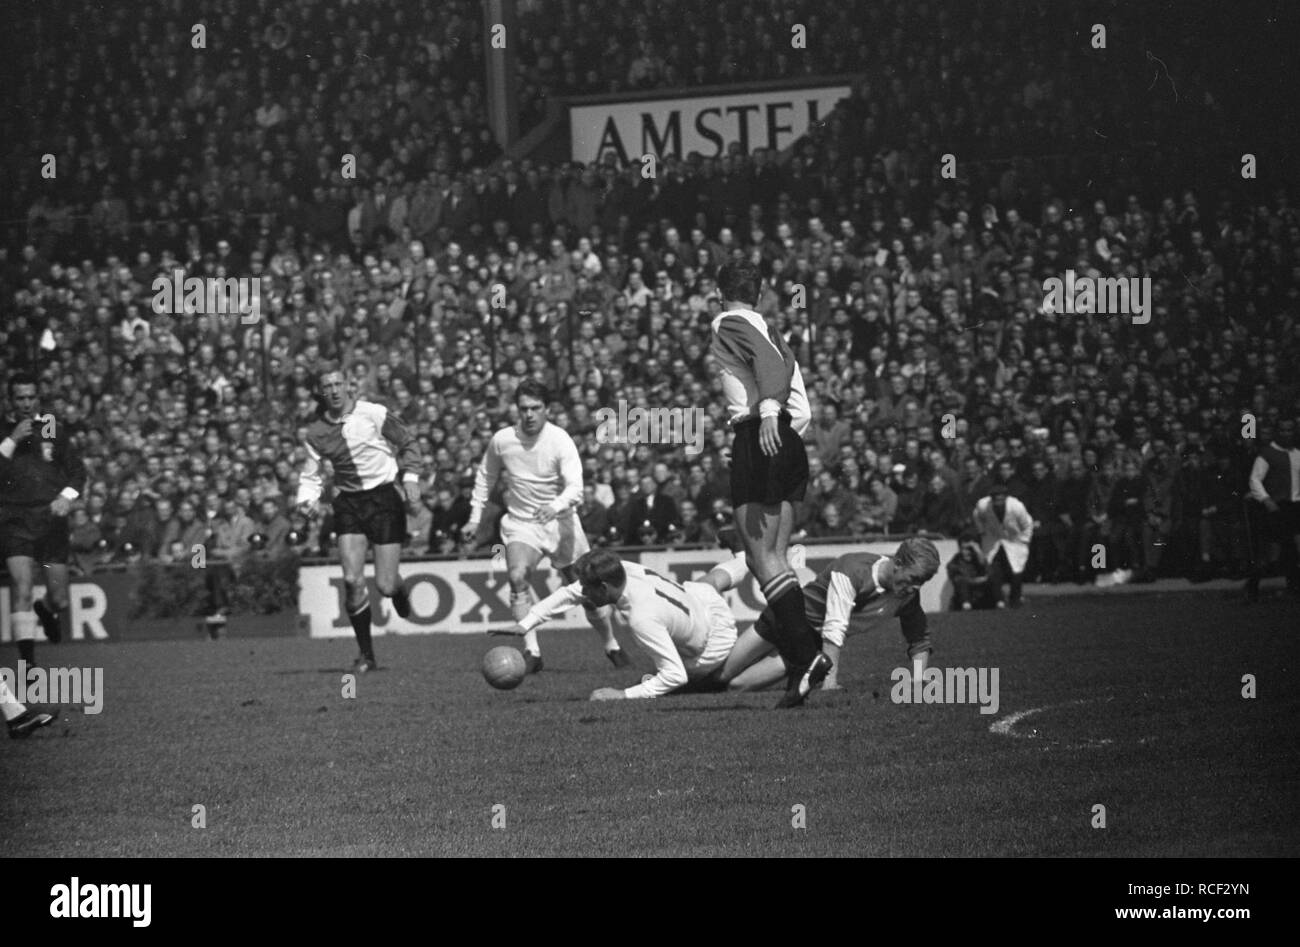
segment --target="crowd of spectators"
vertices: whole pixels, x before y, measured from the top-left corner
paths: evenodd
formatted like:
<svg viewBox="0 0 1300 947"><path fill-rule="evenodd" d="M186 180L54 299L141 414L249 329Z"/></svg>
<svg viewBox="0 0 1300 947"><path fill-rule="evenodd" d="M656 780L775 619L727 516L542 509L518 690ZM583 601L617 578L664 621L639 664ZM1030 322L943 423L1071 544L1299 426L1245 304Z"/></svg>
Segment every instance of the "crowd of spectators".
<svg viewBox="0 0 1300 947"><path fill-rule="evenodd" d="M239 560L253 549L328 549L329 523L305 523L291 511L317 360L343 358L361 395L388 400L420 441L427 507L412 519L411 550L456 553L474 470L492 431L512 421L511 391L522 377L541 379L556 396L552 419L575 436L588 480L581 520L596 541L619 544L716 542L727 517L727 434L708 348L715 268L730 257L752 256L772 278L764 305L801 356L816 417L808 436L814 478L796 530L809 539L918 531L963 537L973 505L996 479L1024 501L1038 524L1031 579L1088 578L1097 542L1136 574L1240 572L1248 558L1240 509L1254 442L1242 437L1243 413L1257 418L1260 439L1298 411L1300 220L1287 189L1243 181L1215 149L1230 141L1222 91L1207 72L1133 75L1090 53L1081 13L1017 17L1017 5L845 4L804 17L788 3L522 4L521 75L527 112L551 95L845 72L862 74L851 97L791 149L664 160L653 180L608 158L590 167L502 158L484 122L479 4L202 2L198 14L153 0L95 10L65 34L59 10L43 10L17 97L28 155L9 192L0 273L6 308L0 369L36 368L46 409L76 429L91 483L73 520L73 542L84 565L146 557L182 559L200 534L216 556ZM1152 320L1044 311L1042 281L1072 268L1081 274L1152 278ZM249 276L263 281L262 318L154 312L152 280L179 267L196 276ZM601 444L596 412L620 403L703 410L704 450ZM789 22L806 24L812 56L787 54ZM191 22L207 23L207 56L191 47ZM942 153L958 156L957 180L939 176ZM58 177L42 178L40 153L58 156ZM342 155L357 157L357 180L340 176Z"/></svg>

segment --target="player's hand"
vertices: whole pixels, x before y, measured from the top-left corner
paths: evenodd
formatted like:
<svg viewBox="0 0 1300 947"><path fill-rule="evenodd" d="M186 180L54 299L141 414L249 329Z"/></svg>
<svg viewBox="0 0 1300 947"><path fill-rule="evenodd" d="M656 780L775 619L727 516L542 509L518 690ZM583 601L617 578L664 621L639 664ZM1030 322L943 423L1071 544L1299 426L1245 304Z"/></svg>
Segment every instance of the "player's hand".
<svg viewBox="0 0 1300 947"><path fill-rule="evenodd" d="M32 431L33 421L31 418L24 418L14 427L10 435L11 439L17 444L29 437Z"/></svg>
<svg viewBox="0 0 1300 947"><path fill-rule="evenodd" d="M548 505L541 508L534 518L537 523L544 525L548 524L555 519L557 515L554 509Z"/></svg>
<svg viewBox="0 0 1300 947"><path fill-rule="evenodd" d="M1275 514L1279 511L1279 506L1277 502L1270 497L1264 500L1263 504L1268 512Z"/></svg>
<svg viewBox="0 0 1300 947"><path fill-rule="evenodd" d="M71 510L72 502L63 496L58 496L50 503L50 510L56 517L66 517Z"/></svg>
<svg viewBox="0 0 1300 947"><path fill-rule="evenodd" d="M309 519L315 519L321 515L321 503L317 500L303 502L298 505L298 510Z"/></svg>
<svg viewBox="0 0 1300 947"><path fill-rule="evenodd" d="M403 495L408 507L416 510L421 499L421 491L419 481L404 481L401 487Z"/></svg>
<svg viewBox="0 0 1300 947"><path fill-rule="evenodd" d="M775 415L761 419L759 435L760 446L765 456L772 457L778 453L781 443L778 425L778 419Z"/></svg>
<svg viewBox="0 0 1300 947"><path fill-rule="evenodd" d="M600 688L592 692L589 699L592 701L614 700L625 699L626 696L621 689L605 687L607 688Z"/></svg>
<svg viewBox="0 0 1300 947"><path fill-rule="evenodd" d="M491 636L509 636L520 637L524 636L526 632L521 624L518 623L506 629L490 629L487 633Z"/></svg>

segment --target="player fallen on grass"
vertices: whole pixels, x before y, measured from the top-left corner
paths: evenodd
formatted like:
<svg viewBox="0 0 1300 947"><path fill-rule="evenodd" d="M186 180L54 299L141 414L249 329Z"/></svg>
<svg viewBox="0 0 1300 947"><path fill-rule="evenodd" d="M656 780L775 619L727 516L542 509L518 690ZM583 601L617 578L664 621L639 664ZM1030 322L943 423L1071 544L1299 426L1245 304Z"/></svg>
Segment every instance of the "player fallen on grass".
<svg viewBox="0 0 1300 947"><path fill-rule="evenodd" d="M406 507L420 502L418 445L400 419L380 404L351 396L343 370L328 362L319 367L317 381L321 410L306 432L307 459L300 476L296 505L311 518L320 514L323 486L322 459L332 466L335 497L333 504L334 524L343 572L346 608L360 651L353 670L365 673L378 667L372 646L370 601L364 571L367 549L373 545L375 584L379 593L392 599L394 610L402 619L410 615L410 601L399 574L401 548L406 536Z"/></svg>
<svg viewBox="0 0 1300 947"><path fill-rule="evenodd" d="M631 688L597 688L589 697L594 700L657 698L692 685L710 690L738 638L734 614L712 584L697 582L677 583L603 548L582 556L574 565L575 581L557 590L532 608L508 634L523 635L580 604L587 608L589 618L626 627L654 662L656 673Z"/></svg>
<svg viewBox="0 0 1300 947"><path fill-rule="evenodd" d="M41 416L35 377L21 373L10 376L7 387L13 414L0 425L4 435L0 443L0 551L13 582L11 622L20 657L29 667L35 665L35 639L38 620L49 642L58 642L61 637L60 612L68 606L70 539L69 514L87 479L83 461L71 443L66 427L51 415ZM42 567L47 580L44 599L33 602L33 588Z"/></svg>
<svg viewBox="0 0 1300 947"><path fill-rule="evenodd" d="M823 651L837 663L847 635L896 616L907 644L908 659L924 668L931 650L926 616L920 601L920 588L937 573L941 557L931 541L914 537L903 541L892 557L866 552L841 554L803 588L808 621L820 633ZM716 679L733 690L759 690L779 683L790 671L770 639L777 617L769 604L752 627L743 632ZM703 580L721 594L738 585L748 571L743 558L736 558L716 566ZM832 669L822 688L837 689L837 671Z"/></svg>
<svg viewBox="0 0 1300 947"><path fill-rule="evenodd" d="M527 378L514 391L519 423L496 432L490 440L475 478L470 518L463 531L466 540L475 540L486 504L498 479L504 474L506 511L499 526L505 554L513 617L519 622L528 612L531 604L530 578L540 561L547 557L566 582L573 582L573 564L591 549L576 512L583 499L583 469L578 449L567 432L548 421L548 398L544 385ZM608 658L617 668L631 664L605 622L593 621ZM534 629L529 628L525 636L524 656L529 674L542 670L541 648Z"/></svg>

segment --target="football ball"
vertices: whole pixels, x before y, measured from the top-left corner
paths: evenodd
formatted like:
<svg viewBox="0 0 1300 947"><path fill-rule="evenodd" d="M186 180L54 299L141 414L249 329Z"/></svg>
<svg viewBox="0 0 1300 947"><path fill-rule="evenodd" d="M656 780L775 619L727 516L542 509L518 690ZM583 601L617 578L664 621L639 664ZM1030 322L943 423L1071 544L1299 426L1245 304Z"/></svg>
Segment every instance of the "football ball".
<svg viewBox="0 0 1300 947"><path fill-rule="evenodd" d="M485 679L493 688L504 690L513 689L521 683L526 675L526 664L523 654L515 648L508 646L500 646L490 649L483 657L482 672Z"/></svg>

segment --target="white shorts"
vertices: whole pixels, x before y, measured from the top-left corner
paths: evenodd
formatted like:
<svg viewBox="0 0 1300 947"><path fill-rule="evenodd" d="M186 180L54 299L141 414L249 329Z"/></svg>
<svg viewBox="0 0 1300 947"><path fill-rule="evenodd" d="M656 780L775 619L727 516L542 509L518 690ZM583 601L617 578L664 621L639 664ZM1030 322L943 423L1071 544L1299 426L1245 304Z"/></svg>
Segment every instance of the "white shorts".
<svg viewBox="0 0 1300 947"><path fill-rule="evenodd" d="M567 567L591 549L576 513L570 513L557 517L547 524L516 520L507 512L499 523L503 544L519 543L531 547L550 559L552 567L558 570Z"/></svg>
<svg viewBox="0 0 1300 947"><path fill-rule="evenodd" d="M703 652L697 657L683 662L688 674L688 680L694 681L708 676L724 663L736 643L738 633L734 614L721 595L710 584L688 581L682 584L687 593L704 607L708 616L709 626L708 637Z"/></svg>

